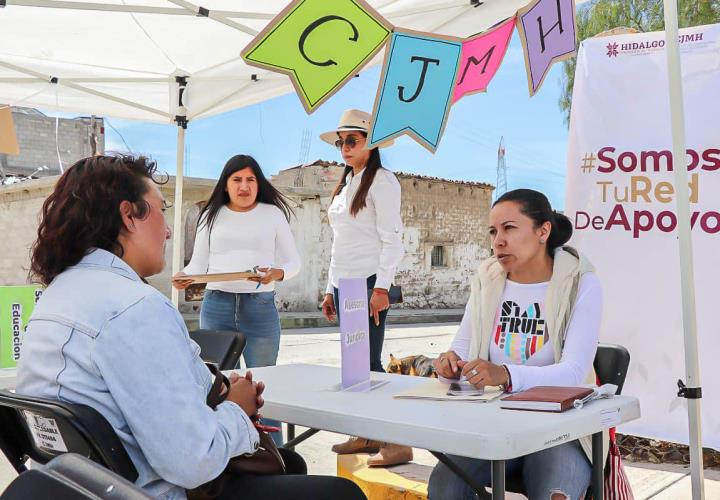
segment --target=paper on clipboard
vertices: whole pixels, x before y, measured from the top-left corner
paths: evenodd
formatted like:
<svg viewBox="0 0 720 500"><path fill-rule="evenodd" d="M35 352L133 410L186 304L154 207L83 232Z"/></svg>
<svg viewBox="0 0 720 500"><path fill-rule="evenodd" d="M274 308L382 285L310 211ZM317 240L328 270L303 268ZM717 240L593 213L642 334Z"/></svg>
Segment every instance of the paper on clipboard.
<svg viewBox="0 0 720 500"><path fill-rule="evenodd" d="M262 277L262 274L250 271L243 271L241 272L213 273L208 274L188 275L182 275L172 279L175 281L192 281L192 283L207 283L225 281L231 281L244 280L255 277Z"/></svg>
<svg viewBox="0 0 720 500"><path fill-rule="evenodd" d="M505 393L497 386L486 386L484 394L477 396L452 396L447 395L449 384L436 379L431 379L426 382L418 385L410 389L392 396L398 399L418 399L442 401L486 402L494 400Z"/></svg>

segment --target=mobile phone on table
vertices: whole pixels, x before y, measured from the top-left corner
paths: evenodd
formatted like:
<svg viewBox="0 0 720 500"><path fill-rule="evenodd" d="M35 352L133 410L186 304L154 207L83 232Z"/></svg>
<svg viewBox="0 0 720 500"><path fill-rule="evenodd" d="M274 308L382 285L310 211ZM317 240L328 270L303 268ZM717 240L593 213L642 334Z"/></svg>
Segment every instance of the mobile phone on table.
<svg viewBox="0 0 720 500"><path fill-rule="evenodd" d="M446 394L449 396L480 396L484 394L484 389L479 389L467 382L455 382L450 384L449 388Z"/></svg>

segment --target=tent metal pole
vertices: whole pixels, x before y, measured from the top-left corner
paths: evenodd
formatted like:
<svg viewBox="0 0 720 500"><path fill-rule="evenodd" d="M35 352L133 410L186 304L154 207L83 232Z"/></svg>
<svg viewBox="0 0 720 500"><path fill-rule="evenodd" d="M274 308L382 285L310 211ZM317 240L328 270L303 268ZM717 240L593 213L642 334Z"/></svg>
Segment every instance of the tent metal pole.
<svg viewBox="0 0 720 500"><path fill-rule="evenodd" d="M174 212L172 243L172 276L180 271L183 257L182 246L183 235L182 230L182 221L183 173L184 159L185 129L182 125L178 125L177 130L177 156L174 200L173 204ZM175 287L171 287L172 293L172 302L177 307L179 303L179 291Z"/></svg>
<svg viewBox="0 0 720 500"><path fill-rule="evenodd" d="M150 14L185 16L196 16L197 12L171 7L156 7L140 5L136 5L83 2L56 0L7 0L7 6L33 7L78 10ZM257 19L264 19L269 20L273 18L275 14L267 13L233 11L221 11L219 10L214 12L219 16L230 18Z"/></svg>
<svg viewBox="0 0 720 500"><path fill-rule="evenodd" d="M175 77L178 85L178 105L176 119L177 129L176 170L174 202L173 200L174 214L172 241L172 276L180 271L184 256L183 247L183 234L182 227L183 207L182 203L183 199L184 158L185 138L185 132L187 125L187 111L183 103L183 97L187 83L187 77ZM176 308L179 302L179 290L171 286L171 299Z"/></svg>
<svg viewBox="0 0 720 500"><path fill-rule="evenodd" d="M677 0L664 0L665 33L672 135L674 184L675 184L679 241L680 267L686 382L687 388L679 382L681 389L678 396L687 398L688 411L692 496L693 500L704 500L703 464L701 426L701 393L698 351L694 275L689 199L688 176L686 160L686 149L685 126L678 30Z"/></svg>
<svg viewBox="0 0 720 500"><path fill-rule="evenodd" d="M259 33L257 30L231 20L211 10L205 9L197 5L191 3L185 0L166 0L169 2L179 6L197 15L207 17L225 25L254 37Z"/></svg>

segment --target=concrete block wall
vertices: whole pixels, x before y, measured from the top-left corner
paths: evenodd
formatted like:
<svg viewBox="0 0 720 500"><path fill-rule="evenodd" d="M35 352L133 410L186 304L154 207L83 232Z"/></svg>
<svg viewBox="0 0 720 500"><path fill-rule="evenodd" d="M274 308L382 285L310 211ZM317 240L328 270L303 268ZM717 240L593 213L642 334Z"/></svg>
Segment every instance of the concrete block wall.
<svg viewBox="0 0 720 500"><path fill-rule="evenodd" d="M91 138L91 118L59 119L58 124L57 143L56 139L56 119L34 110L21 111L13 110L13 117L20 151L20 155L4 155L2 165L6 173L14 173L26 175L45 165L50 169L35 175L55 175L59 174L58 155L58 148L64 169L70 166L77 160L92 155ZM96 118L96 130L98 141L97 149L98 153L104 153L104 123L102 118Z"/></svg>

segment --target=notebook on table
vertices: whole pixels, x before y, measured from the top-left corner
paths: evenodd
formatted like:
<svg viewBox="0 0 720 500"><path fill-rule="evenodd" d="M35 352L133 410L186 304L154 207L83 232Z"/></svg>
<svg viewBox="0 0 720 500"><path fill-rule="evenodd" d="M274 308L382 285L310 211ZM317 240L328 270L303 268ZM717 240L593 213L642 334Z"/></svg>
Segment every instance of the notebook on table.
<svg viewBox="0 0 720 500"><path fill-rule="evenodd" d="M506 409L525 410L555 412L562 412L573 407L575 400L581 400L594 392L594 388L586 387L538 386L527 390L519 392L503 398L500 401L500 407Z"/></svg>

